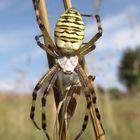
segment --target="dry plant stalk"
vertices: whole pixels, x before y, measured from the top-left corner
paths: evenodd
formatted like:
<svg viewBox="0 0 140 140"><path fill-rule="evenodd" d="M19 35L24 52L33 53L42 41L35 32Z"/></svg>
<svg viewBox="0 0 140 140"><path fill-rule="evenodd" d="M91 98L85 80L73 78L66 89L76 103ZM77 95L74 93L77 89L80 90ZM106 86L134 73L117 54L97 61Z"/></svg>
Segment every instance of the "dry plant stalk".
<svg viewBox="0 0 140 140"><path fill-rule="evenodd" d="M66 140L71 138L68 138L68 132L69 124L71 119L74 114L77 104L77 100L80 94L81 88L81 86L79 86L79 81L73 81L71 86L70 89L69 88L66 92L65 100L64 98L62 106L61 109L61 111L60 116L61 114L60 127L59 132L60 140Z"/></svg>
<svg viewBox="0 0 140 140"><path fill-rule="evenodd" d="M44 42L47 47L49 43L50 47L54 48L55 46L52 40L50 33L49 23L48 19L47 10L45 2L45 0L40 0L39 7L40 18L42 22L46 29L47 30L41 30L43 35L44 35ZM61 82L58 78L55 83L53 88L55 100L56 106L57 107L60 101L61 97L61 89L59 88L60 89L56 89L56 87L61 87ZM48 54L47 53L47 57L49 66L50 69L53 65L54 67L55 61L54 57L53 57Z"/></svg>

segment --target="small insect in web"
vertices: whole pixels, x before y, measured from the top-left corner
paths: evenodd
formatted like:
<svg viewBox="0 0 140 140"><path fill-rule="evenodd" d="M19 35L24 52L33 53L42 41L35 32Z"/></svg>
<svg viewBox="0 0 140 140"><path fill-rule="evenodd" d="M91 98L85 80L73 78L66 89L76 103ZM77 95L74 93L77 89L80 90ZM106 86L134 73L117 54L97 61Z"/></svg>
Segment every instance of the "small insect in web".
<svg viewBox="0 0 140 140"><path fill-rule="evenodd" d="M42 101L41 99L42 105L42 128L47 136L48 140L50 140L50 138L46 129L46 110L45 112L46 104L46 99L51 87L53 87L54 84L59 73L62 72L67 75L70 75L77 74L78 77L83 88L86 98L86 103L87 103L85 116L84 117L84 122L83 122L81 131L79 132L74 140L76 140L80 137L87 126L89 115L89 111L92 104L93 104L94 108L95 108L96 116L102 127L100 116L99 110L98 110L96 101L96 97L93 85L89 82L88 76L85 72L82 67L79 63L79 59L83 58L84 56L95 49L95 44L94 44L102 35L102 29L99 15L95 15L95 17L97 24L98 32L92 38L89 42L83 45L82 45L84 37L84 31L85 27L82 18L81 14L75 9L74 8L70 8L66 10L60 15L60 16L56 24L55 31L55 46L52 50L52 47L46 46L42 43L41 43L40 39L43 35L36 36L35 39L39 47L52 56L56 59L56 64L45 74L44 74L35 87L33 91L32 98L32 104L31 108L30 117L37 128L40 129L35 120L35 104L37 96L37 94L42 87L45 87L45 90L43 92ZM45 28L41 21L39 13L39 8L38 10L40 0L33 0L34 7L36 14L37 21L40 27L40 28L44 30Z"/></svg>

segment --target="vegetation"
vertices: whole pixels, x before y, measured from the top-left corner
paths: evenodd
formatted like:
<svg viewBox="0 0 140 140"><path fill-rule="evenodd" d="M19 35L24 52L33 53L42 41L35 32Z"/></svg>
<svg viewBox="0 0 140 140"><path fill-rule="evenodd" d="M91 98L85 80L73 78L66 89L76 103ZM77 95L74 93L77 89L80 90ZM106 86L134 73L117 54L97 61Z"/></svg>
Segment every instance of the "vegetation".
<svg viewBox="0 0 140 140"><path fill-rule="evenodd" d="M121 91L117 88L111 88L107 91L109 92L112 99L118 99L122 98L123 95L121 94L125 94L121 92L123 91Z"/></svg>
<svg viewBox="0 0 140 140"><path fill-rule="evenodd" d="M100 111L102 115L102 120L105 128L107 140L134 140L139 139L140 117L140 108L138 108L139 104L139 97L132 96L130 95L126 95L125 98L113 99L108 96L106 97L107 94L101 94L99 98L98 97L98 101L100 107ZM1 104L0 109L0 127L1 125L0 134L0 138L3 140L45 140L46 138L43 132L36 129L32 123L29 117L30 108L31 102L31 96L27 95L14 95L0 94L0 100ZM70 125L70 134L71 140L77 134L81 127L82 122L83 120L84 112L86 107L85 103L84 96L81 96L78 105L76 109L76 113L72 119ZM55 114L54 101L53 97L50 95L47 99L47 109L46 107L47 116L48 132L52 135L53 126L55 118ZM90 140L94 138L92 128L93 130L91 123L89 122L87 130L84 133L79 140ZM39 100L38 98L37 111L37 121L40 125L41 115L41 105Z"/></svg>
<svg viewBox="0 0 140 140"><path fill-rule="evenodd" d="M140 90L139 86L138 86L140 83L140 48L138 48L134 50L129 49L124 52L120 65L119 70L119 78L122 83L126 86L129 91L130 91L136 92ZM135 91L134 90L135 88Z"/></svg>

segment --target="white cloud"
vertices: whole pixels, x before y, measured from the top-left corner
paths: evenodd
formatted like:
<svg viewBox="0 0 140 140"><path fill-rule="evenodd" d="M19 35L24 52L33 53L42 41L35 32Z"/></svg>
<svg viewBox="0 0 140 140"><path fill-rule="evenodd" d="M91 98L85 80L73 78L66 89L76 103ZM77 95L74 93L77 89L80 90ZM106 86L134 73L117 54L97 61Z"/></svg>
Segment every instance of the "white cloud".
<svg viewBox="0 0 140 140"><path fill-rule="evenodd" d="M22 86L20 85L19 87L19 84L17 88L15 83L2 83L0 86L0 90L3 91L10 93L16 93L21 94L30 93L31 89L29 89L25 88L22 84Z"/></svg>
<svg viewBox="0 0 140 140"><path fill-rule="evenodd" d="M0 83L0 91L6 91L10 93L21 93L21 94L25 93L29 93L33 88L33 84L32 83L34 82L29 81L28 77L20 77L22 78L9 79L11 78L3 79ZM35 81L35 77L34 79L31 79Z"/></svg>
<svg viewBox="0 0 140 140"><path fill-rule="evenodd" d="M0 90L5 91L5 90L9 91L13 90L14 85L11 83L0 83Z"/></svg>
<svg viewBox="0 0 140 140"><path fill-rule="evenodd" d="M102 38L98 43L97 51L100 51L104 49L109 49L113 51L113 50L120 51L118 50L122 51L127 48L134 48L140 45L140 38L139 40L140 34L140 26L137 26L135 29L135 30L128 27L122 29L118 29L118 30L114 32L110 32L110 34L105 34L107 33L103 34L107 36L102 37Z"/></svg>
<svg viewBox="0 0 140 140"><path fill-rule="evenodd" d="M16 29L12 29L3 31L0 32L0 53L7 52L12 50L19 49L22 47L28 47L27 45L35 43L33 34L34 32L33 28L27 27L28 28L24 28L20 29L21 28L14 30Z"/></svg>
<svg viewBox="0 0 140 140"><path fill-rule="evenodd" d="M129 20L128 17L129 13L133 14L135 17L138 12L140 15L140 10L139 12L138 7L132 6L131 6L127 8L127 9L116 15L103 19L102 24L104 32L102 38L96 43L98 44L97 51L99 51L103 49L117 49L122 50L129 46L130 47L134 47L138 45L140 45L140 38L139 40L140 34L140 25L137 25L132 28L129 24ZM88 24L86 28L87 28L86 33L86 40L88 37L88 39L95 34L95 27L93 27L93 24Z"/></svg>
<svg viewBox="0 0 140 140"><path fill-rule="evenodd" d="M89 70L94 73L97 77L95 83L102 85L104 88L115 87L119 87L120 89L124 89L124 87L119 83L117 75L118 71L117 71L119 63L123 50L129 47L134 48L139 45L140 45L140 25L134 24L132 28L130 24L129 23L128 16L129 14L134 16L135 17L140 14L139 7L135 6L129 6L128 8L118 14L108 17L102 20L102 25L104 30L102 38L98 41L97 42L96 47L95 54L92 53L87 56L87 63L89 67ZM96 32L96 26L93 27L93 23L90 24L86 26L86 40L89 40ZM102 60L98 58L101 56ZM91 55L92 55L93 59L91 59Z"/></svg>
<svg viewBox="0 0 140 140"><path fill-rule="evenodd" d="M103 87L107 89L107 88L115 86L113 87L117 87L116 86L118 87L121 84L118 82L117 75L117 67L119 64L119 59L120 59L119 55L113 54L115 56L111 56L112 54L111 52L106 54L105 56L104 53L106 53L102 51L98 52L98 55L96 55L96 51L95 50L95 54L91 53L86 57L86 61L87 63L88 69L90 73L95 75L96 76L96 80L95 83L98 84L102 85Z"/></svg>

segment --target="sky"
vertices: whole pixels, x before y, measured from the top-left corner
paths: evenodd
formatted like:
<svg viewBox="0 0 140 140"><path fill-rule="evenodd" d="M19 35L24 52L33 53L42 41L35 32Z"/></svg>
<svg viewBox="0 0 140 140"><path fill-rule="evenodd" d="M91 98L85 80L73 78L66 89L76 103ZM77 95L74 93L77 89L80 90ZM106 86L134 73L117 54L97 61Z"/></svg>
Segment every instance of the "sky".
<svg viewBox="0 0 140 140"><path fill-rule="evenodd" d="M35 43L34 36L41 33L38 27L35 17L35 13L33 7L32 0L26 0L22 1L16 0L0 0L0 66L0 91L12 91L16 90L21 92L26 91L30 92L40 78L42 74L48 70L46 55ZM129 48L135 49L136 47L140 45L140 0L103 0L102 1L99 13L100 15L103 28L103 34L102 38L97 41L95 51L90 53L85 57L87 66L90 73L96 76L95 84L100 85L106 89L117 87L123 90L124 86L119 82L118 77L118 69L122 55L125 50ZM62 0L46 0L47 9L48 11L49 21L52 37L54 37L54 30L56 22L60 15L64 10ZM73 7L77 9L80 13L95 14L94 4L94 0L83 0L81 3L81 0L72 0ZM97 30L95 21L91 18L83 18L85 25L85 43L96 34Z"/></svg>

